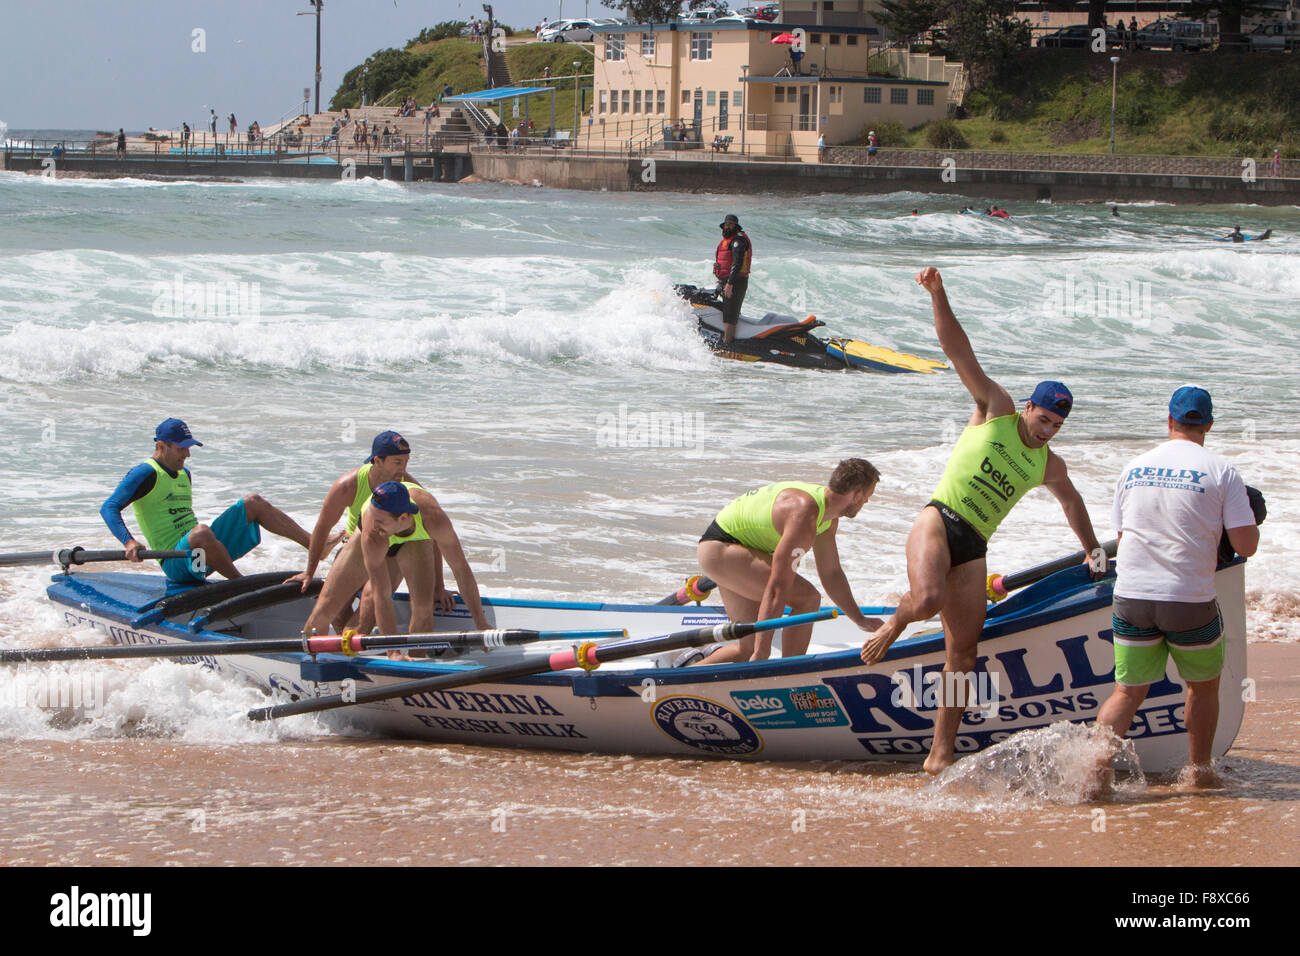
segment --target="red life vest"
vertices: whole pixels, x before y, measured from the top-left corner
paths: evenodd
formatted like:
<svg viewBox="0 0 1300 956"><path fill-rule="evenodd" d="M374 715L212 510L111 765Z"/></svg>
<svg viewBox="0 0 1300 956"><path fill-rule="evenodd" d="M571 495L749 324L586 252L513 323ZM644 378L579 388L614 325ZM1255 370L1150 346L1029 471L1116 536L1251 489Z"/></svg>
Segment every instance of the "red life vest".
<svg viewBox="0 0 1300 956"><path fill-rule="evenodd" d="M733 263L733 257L730 248L731 242L738 238L743 240L745 248L743 261L740 273L740 277L749 277L752 257L752 245L746 234L742 231L730 238L725 237L719 242L715 255L714 275L720 280L727 280L730 275Z"/></svg>

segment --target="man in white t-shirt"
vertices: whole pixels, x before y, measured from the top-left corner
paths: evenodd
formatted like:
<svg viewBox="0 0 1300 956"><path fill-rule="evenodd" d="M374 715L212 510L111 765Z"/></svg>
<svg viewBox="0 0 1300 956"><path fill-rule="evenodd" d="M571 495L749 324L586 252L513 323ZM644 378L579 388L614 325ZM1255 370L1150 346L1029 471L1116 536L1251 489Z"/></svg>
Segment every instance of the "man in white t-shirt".
<svg viewBox="0 0 1300 956"><path fill-rule="evenodd" d="M1225 657L1221 615L1217 604L1214 579L1219 541L1224 529L1234 549L1247 558L1258 550L1259 533L1243 480L1229 463L1203 446L1213 421L1212 401L1208 391L1191 385L1178 388L1169 403L1169 441L1131 461L1117 481L1112 520L1119 537L1113 616L1116 689L1100 710L1097 723L1124 737L1151 684L1164 678L1168 656L1172 656L1189 692L1184 716L1189 739L1193 784L1211 787L1218 782L1211 766L1211 750L1219 713L1218 684Z"/></svg>

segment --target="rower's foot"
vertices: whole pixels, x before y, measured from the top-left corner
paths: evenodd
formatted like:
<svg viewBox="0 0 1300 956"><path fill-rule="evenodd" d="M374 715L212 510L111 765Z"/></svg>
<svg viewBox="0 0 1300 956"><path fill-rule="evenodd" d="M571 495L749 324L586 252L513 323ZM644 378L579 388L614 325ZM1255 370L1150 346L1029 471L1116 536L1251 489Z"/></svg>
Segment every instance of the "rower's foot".
<svg viewBox="0 0 1300 956"><path fill-rule="evenodd" d="M953 755L941 756L931 753L926 759L923 764L923 769L929 774L933 776L937 776L949 767L956 761Z"/></svg>
<svg viewBox="0 0 1300 956"><path fill-rule="evenodd" d="M1219 789L1225 786L1224 780L1218 775L1210 764L1202 764L1200 765L1189 765L1182 770L1179 776L1178 784L1181 789Z"/></svg>
<svg viewBox="0 0 1300 956"><path fill-rule="evenodd" d="M1085 784L1083 791L1083 799L1087 802L1095 802L1114 794L1114 772L1112 767L1108 764L1096 769Z"/></svg>

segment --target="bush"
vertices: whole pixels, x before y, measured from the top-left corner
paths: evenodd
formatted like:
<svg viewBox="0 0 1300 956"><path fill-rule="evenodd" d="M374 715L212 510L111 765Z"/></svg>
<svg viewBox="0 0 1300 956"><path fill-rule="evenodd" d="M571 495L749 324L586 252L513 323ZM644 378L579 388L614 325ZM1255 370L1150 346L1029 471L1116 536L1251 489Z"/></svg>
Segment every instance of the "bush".
<svg viewBox="0 0 1300 956"><path fill-rule="evenodd" d="M886 120L868 124L863 133L864 142L868 131L875 130L880 146L902 147L906 145L907 141L906 131L902 124L895 121Z"/></svg>
<svg viewBox="0 0 1300 956"><path fill-rule="evenodd" d="M469 25L466 21L452 20L439 23L433 27L423 28L417 36L407 42L406 46L407 50L414 45L427 43L449 38L460 37Z"/></svg>
<svg viewBox="0 0 1300 956"><path fill-rule="evenodd" d="M990 142L997 143L1002 143L1006 141L1006 133L999 127L995 127L990 131L989 138Z"/></svg>
<svg viewBox="0 0 1300 956"><path fill-rule="evenodd" d="M926 127L925 138L930 146L937 149L966 149L971 146L954 121L950 119L943 119L931 123Z"/></svg>

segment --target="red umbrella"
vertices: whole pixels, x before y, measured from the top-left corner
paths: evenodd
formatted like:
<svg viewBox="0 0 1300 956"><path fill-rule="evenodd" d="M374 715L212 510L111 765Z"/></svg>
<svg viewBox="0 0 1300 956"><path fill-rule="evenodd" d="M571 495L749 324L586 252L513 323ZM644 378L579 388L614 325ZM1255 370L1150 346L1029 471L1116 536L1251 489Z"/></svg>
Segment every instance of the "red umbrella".
<svg viewBox="0 0 1300 956"><path fill-rule="evenodd" d="M798 42L798 38L789 32L780 34L772 39L769 43L773 44L793 44Z"/></svg>

